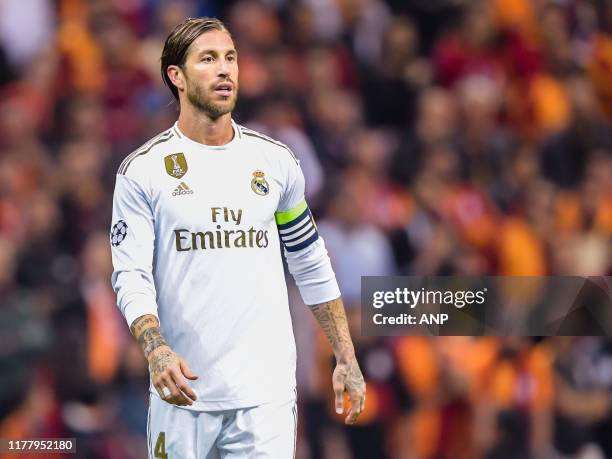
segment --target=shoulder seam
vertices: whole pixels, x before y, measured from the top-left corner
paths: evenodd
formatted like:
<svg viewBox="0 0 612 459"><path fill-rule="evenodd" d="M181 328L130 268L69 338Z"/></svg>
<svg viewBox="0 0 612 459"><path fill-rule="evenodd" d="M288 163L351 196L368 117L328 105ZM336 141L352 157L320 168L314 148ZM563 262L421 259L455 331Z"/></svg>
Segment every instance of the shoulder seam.
<svg viewBox="0 0 612 459"><path fill-rule="evenodd" d="M153 146L155 142L163 137L168 138L171 133L170 129L163 132L146 142L140 147L125 157L121 163L118 170L118 174L123 174L126 168L125 166L136 156Z"/></svg>
<svg viewBox="0 0 612 459"><path fill-rule="evenodd" d="M143 151L149 147L152 143L164 136L169 134L169 130L166 130L146 142L138 148L127 155L122 161L118 169L118 174L121 174L123 169L128 161L137 154Z"/></svg>
<svg viewBox="0 0 612 459"><path fill-rule="evenodd" d="M165 131L165 132L152 139L141 147L133 152L124 159L120 165L117 173L120 175L125 175L129 166L130 166L133 160L139 156L144 155L148 153L157 145L161 143L165 142L170 139L174 136L173 132L169 131Z"/></svg>
<svg viewBox="0 0 612 459"><path fill-rule="evenodd" d="M285 144L281 142L275 140L265 135L249 129L242 126L240 126L240 129L244 135L258 138L262 140L267 141L274 144L287 150L295 162L299 165L299 161L291 149Z"/></svg>

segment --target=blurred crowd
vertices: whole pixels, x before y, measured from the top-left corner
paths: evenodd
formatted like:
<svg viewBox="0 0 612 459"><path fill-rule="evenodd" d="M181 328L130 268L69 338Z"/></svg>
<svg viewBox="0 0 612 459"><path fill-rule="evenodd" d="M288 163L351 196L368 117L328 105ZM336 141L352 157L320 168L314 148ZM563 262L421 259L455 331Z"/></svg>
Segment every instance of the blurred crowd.
<svg viewBox="0 0 612 459"><path fill-rule="evenodd" d="M361 275L612 275L612 0L248 0L228 1L98 0L2 0L0 8L0 438L76 437L77 456L49 455L93 459L146 458L147 364L120 314L110 284L109 230L115 173L123 158L152 136L168 128L177 117L177 107L160 77L159 59L166 35L186 16L216 15L228 23L239 52L240 92L235 121L287 143L300 159L306 179L306 194L328 248L347 308L360 360L368 386L366 410L355 428L346 428L333 412L332 353L290 280L289 285L298 351L299 459L467 459L612 458L612 339L600 337L513 338L427 337L366 338L359 333Z"/></svg>

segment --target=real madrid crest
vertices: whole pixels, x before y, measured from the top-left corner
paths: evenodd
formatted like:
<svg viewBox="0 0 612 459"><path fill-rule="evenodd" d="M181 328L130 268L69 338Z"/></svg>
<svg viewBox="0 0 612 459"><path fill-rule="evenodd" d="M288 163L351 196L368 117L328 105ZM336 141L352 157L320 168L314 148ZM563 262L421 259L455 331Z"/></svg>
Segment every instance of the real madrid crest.
<svg viewBox="0 0 612 459"><path fill-rule="evenodd" d="M164 160L166 170L169 175L177 179L182 177L187 173L188 167L185 156L182 152L174 153L165 157Z"/></svg>
<svg viewBox="0 0 612 459"><path fill-rule="evenodd" d="M259 195L264 196L269 193L269 185L265 178L265 174L262 170L257 170L253 172L253 178L251 181L251 187L254 192Z"/></svg>

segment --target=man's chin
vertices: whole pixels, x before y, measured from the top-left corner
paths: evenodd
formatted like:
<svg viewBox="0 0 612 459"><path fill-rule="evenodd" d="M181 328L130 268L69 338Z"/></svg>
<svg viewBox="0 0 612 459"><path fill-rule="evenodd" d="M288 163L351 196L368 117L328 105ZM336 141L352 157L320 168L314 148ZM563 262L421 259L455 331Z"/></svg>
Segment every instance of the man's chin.
<svg viewBox="0 0 612 459"><path fill-rule="evenodd" d="M235 106L235 101L227 101L227 102L214 105L209 111L209 115L214 118L218 118L233 111Z"/></svg>
<svg viewBox="0 0 612 459"><path fill-rule="evenodd" d="M217 102L206 104L193 104L202 112L203 112L211 118L215 119L232 112L235 106L235 101L231 100L223 102Z"/></svg>

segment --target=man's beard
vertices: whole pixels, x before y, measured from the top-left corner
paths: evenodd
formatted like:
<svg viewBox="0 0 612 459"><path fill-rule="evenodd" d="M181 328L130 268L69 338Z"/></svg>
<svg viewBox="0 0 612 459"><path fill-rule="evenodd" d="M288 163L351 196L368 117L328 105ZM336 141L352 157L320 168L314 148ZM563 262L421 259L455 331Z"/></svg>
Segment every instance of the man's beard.
<svg viewBox="0 0 612 459"><path fill-rule="evenodd" d="M236 103L238 91L238 83L233 83L232 93L226 100L220 101L215 101L211 98L217 95L211 89L212 95L208 97L201 86L195 84L191 85L188 81L186 94L187 98L192 105L207 115L212 119L216 119L234 110Z"/></svg>

